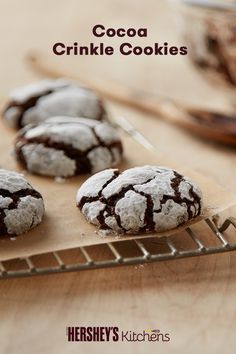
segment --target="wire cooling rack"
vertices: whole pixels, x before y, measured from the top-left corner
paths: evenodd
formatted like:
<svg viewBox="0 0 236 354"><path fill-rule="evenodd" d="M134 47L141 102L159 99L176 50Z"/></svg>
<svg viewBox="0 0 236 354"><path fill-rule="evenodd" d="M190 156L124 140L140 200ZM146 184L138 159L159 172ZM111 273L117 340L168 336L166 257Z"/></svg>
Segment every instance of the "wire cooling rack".
<svg viewBox="0 0 236 354"><path fill-rule="evenodd" d="M218 214L210 219L208 218L187 228L180 233L169 237L151 237L147 236L130 240L124 240L124 239L92 246L86 246L36 255L24 258L19 258L4 262L0 262L0 279L23 277L56 273L61 273L109 267L115 267L126 265L142 266L146 263L190 257L214 254L232 251L236 250L236 219L232 217L226 218L221 224ZM136 140L147 148L155 151L155 147L140 133L136 130L124 118L120 118L116 122L119 126Z"/></svg>
<svg viewBox="0 0 236 354"><path fill-rule="evenodd" d="M223 233L231 227L235 237L236 221L234 218L227 218L220 227L217 222L218 217L216 215L212 220L208 219L204 220L205 226L205 233L208 234L207 239L208 243L210 234L210 242L214 245L205 245L191 226L181 232L182 245L175 245L175 237L164 237L160 238L154 237L147 237L124 241L125 240L106 243L95 246L79 247L64 251L53 252L4 262L0 262L0 278L2 279L59 273L111 267L116 267L124 265L136 265L141 266L146 263L168 260L227 252L236 250L236 239L231 243ZM187 249L182 249L183 244L188 245ZM95 253L100 255L100 259L96 259Z"/></svg>

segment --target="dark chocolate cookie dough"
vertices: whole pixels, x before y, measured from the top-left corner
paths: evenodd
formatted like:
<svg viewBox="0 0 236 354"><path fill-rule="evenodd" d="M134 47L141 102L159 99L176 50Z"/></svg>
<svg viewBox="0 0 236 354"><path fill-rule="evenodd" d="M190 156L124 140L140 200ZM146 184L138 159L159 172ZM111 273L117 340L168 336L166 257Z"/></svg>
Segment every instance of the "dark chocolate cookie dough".
<svg viewBox="0 0 236 354"><path fill-rule="evenodd" d="M79 189L77 195L77 204L88 221L105 230L112 230L119 233L158 232L165 231L176 227L200 215L202 207L202 201L201 192L198 186L188 178L169 168L154 166L144 166L129 169L121 173L116 169L109 169L98 173L89 178Z"/></svg>

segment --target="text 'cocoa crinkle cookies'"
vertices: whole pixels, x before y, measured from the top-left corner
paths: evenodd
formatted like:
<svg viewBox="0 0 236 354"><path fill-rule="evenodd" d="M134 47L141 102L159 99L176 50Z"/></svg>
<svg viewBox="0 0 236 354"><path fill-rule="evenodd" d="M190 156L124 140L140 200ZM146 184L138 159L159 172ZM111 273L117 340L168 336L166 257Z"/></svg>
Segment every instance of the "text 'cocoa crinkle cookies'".
<svg viewBox="0 0 236 354"><path fill-rule="evenodd" d="M22 234L37 226L42 220L44 213L44 203L41 194L34 189L27 181L23 175L16 172L0 169L0 237L8 236L9 237Z"/></svg>
<svg viewBox="0 0 236 354"><path fill-rule="evenodd" d="M16 140L15 149L15 155L19 162L29 171L36 174L48 176L68 177L90 172L94 173L117 165L121 161L122 155L122 144L115 128L108 123L84 118L53 117L38 125L29 125L20 131Z"/></svg>
<svg viewBox="0 0 236 354"><path fill-rule="evenodd" d="M94 92L69 81L62 79L57 79L55 80L44 80L40 82L31 84L15 90L10 95L10 99L3 113L3 116L10 126L14 128L19 129L31 123L39 123L53 116L62 115L73 117L82 117L101 120L106 116L104 107L102 102Z"/></svg>
<svg viewBox="0 0 236 354"><path fill-rule="evenodd" d="M202 208L202 199L201 192L198 186L188 178L169 168L154 166L144 166L129 169L121 173L116 169L109 169L98 173L89 178L81 187L78 191L76 201L78 206L88 221L93 224L104 230L111 230L119 233L158 232L169 230L183 224L192 219L200 215Z"/></svg>

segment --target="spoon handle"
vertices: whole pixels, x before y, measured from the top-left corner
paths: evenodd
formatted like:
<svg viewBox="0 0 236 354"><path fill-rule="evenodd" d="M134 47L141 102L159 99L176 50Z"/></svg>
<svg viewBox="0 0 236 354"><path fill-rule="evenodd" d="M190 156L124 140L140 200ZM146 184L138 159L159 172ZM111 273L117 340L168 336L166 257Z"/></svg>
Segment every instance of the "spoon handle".
<svg viewBox="0 0 236 354"><path fill-rule="evenodd" d="M32 69L44 76L57 78L60 77L66 77L73 80L77 80L81 83L93 90L102 97L123 105L130 107L148 114L151 114L165 120L170 123L185 129L204 138L219 142L236 146L236 119L230 117L230 125L217 123L215 119L211 120L204 119L213 113L210 112L198 110L198 114L196 117L196 111L187 108L169 99L153 97L152 95L144 93L140 90L127 88L113 83L95 80L91 82L76 75L65 75L65 73L49 68L44 64L39 55L32 55L28 57L28 61ZM223 114L221 118L225 121ZM235 129L231 129L233 125ZM226 121L228 118L226 115Z"/></svg>
<svg viewBox="0 0 236 354"><path fill-rule="evenodd" d="M41 75L54 78L65 77L77 81L93 90L102 97L120 104L136 109L145 113L156 115L160 118L165 118L165 119L177 122L180 117L176 113L180 113L178 108L176 111L176 105L170 99L154 97L151 95L136 89L132 89L110 82L108 83L101 80L93 79L93 82L76 75L66 75L64 73L49 67L44 63L39 54L32 54L27 57L29 65L33 70Z"/></svg>

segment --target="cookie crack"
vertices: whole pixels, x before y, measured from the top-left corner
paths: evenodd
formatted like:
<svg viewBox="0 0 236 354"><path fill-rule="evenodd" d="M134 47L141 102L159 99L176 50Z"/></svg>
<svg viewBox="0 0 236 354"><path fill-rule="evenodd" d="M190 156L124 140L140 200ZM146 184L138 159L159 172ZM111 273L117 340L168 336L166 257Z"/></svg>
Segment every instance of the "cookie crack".
<svg viewBox="0 0 236 354"><path fill-rule="evenodd" d="M7 230L4 220L6 216L4 209L0 210L0 234L2 238L2 235L6 235L8 233Z"/></svg>
<svg viewBox="0 0 236 354"><path fill-rule="evenodd" d="M102 192L106 186L119 176L120 174L119 170L115 170L113 175L109 180L105 182L98 194L97 196L93 196L93 197L86 196L82 197L78 205L79 208L82 209L84 205L84 204L89 203L96 201L99 201L101 197Z"/></svg>
<svg viewBox="0 0 236 354"><path fill-rule="evenodd" d="M120 174L119 170L116 170L112 173L114 173L112 177L104 184L98 194L99 198L100 197L103 191L111 182L117 178Z"/></svg>
<svg viewBox="0 0 236 354"><path fill-rule="evenodd" d="M160 213L162 210L162 206L169 200L173 200L175 203L180 204L185 203L187 207L188 218L189 220L196 216L200 215L201 211L201 199L198 195L198 194L194 192L193 187L193 186L189 184L190 185L189 194L193 199L192 201L189 199L185 197L181 197L181 194L179 190L180 183L184 181L188 183L184 178L183 176L174 171L174 173L175 177L171 180L171 186L173 189L175 194L174 196L166 195L164 194L160 202L161 207L157 210L154 210L155 213ZM195 212L195 216L191 208L192 207L194 207ZM198 210L196 210L196 202L198 205Z"/></svg>
<svg viewBox="0 0 236 354"><path fill-rule="evenodd" d="M4 221L6 216L6 212L4 211L8 210L17 209L18 205L22 198L27 196L31 196L37 199L41 199L42 198L40 193L35 190L29 188L27 189L23 189L19 191L11 193L9 190L5 189L0 189L0 194L3 198L7 198L7 197L12 199L12 201L8 206L7 208L1 209L0 210L0 233L1 237L8 236L9 236L9 234L6 226ZM34 223L34 220L31 222ZM15 235L10 235L13 236Z"/></svg>
<svg viewBox="0 0 236 354"><path fill-rule="evenodd" d="M115 162L115 156L113 150L112 152L112 148L116 147L119 151L119 152L122 156L123 150L123 148L121 142L119 141L118 140L110 144L106 144L97 133L95 127L91 127L91 129L95 137L99 143L99 147L100 146L108 147L108 149L110 153L112 158L112 162ZM114 146L112 145L115 144Z"/></svg>
<svg viewBox="0 0 236 354"><path fill-rule="evenodd" d="M154 207L154 203L152 199L151 195L147 194L143 192L139 192L140 195L143 195L146 199L146 208L144 218L144 226L139 229L139 232L146 231L150 231L150 232L155 230L155 224L153 219L154 211L153 213Z"/></svg>
<svg viewBox="0 0 236 354"><path fill-rule="evenodd" d="M41 199L42 197L40 193L35 190L28 188L27 189L23 189L19 191L13 193L8 190L4 189L0 189L0 194L3 198L7 198L7 197L12 199L12 201L7 208L4 209L9 210L17 208L18 204L23 197L30 196L37 199Z"/></svg>
<svg viewBox="0 0 236 354"><path fill-rule="evenodd" d="M135 185L129 185L123 188L117 193L108 198L106 198L101 195L100 199L99 200L106 205L105 209L104 209L100 212L101 216L100 217L99 222L102 221L101 224L101 228L103 229L110 228L105 222L105 215L106 213L106 217L111 216L115 217L117 223L120 228L124 231L126 231L122 226L120 216L115 213L115 207L118 201L123 198L128 191L133 191L138 194L145 197L146 199L147 206L146 207L144 218L144 223L145 225L138 231L150 230L150 231L154 230L153 211L154 204L152 200L151 196L143 192L135 190ZM149 179L145 182L140 185L143 185L147 183L148 183L156 177L154 177Z"/></svg>

